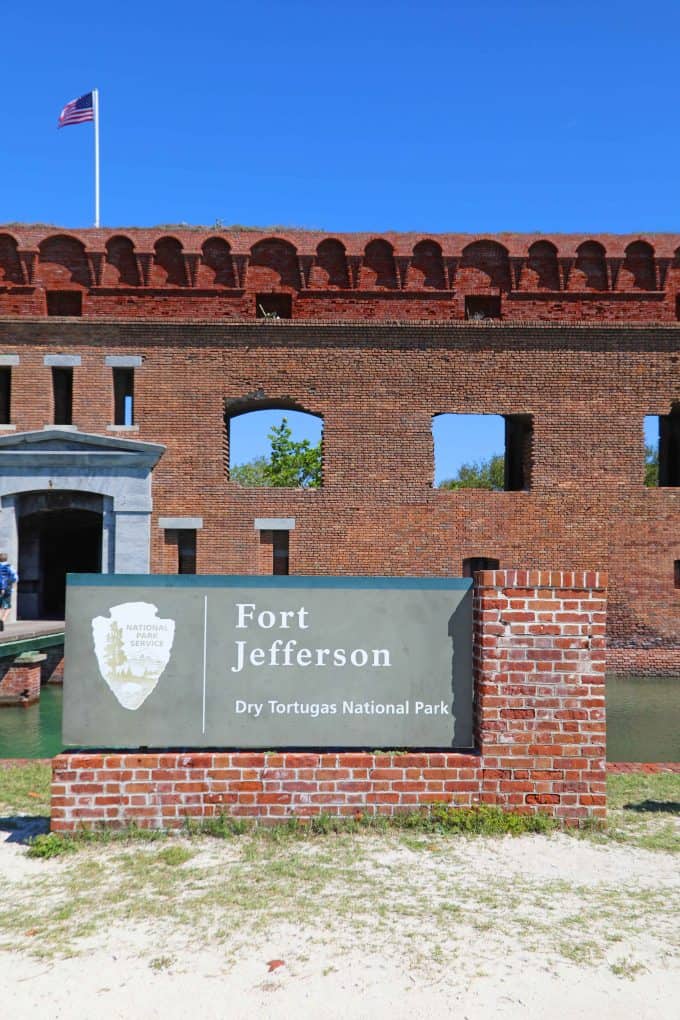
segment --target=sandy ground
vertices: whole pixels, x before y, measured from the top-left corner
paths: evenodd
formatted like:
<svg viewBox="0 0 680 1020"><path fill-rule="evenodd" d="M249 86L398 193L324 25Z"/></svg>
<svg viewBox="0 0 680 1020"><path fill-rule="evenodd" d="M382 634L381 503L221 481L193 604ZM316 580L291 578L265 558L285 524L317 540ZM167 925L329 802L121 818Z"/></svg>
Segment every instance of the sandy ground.
<svg viewBox="0 0 680 1020"><path fill-rule="evenodd" d="M296 906L297 887L287 888L288 908L262 927L262 910L237 916L236 928L219 933L207 923L205 897L194 921L160 912L147 919L131 908L128 921L114 905L94 931L77 939L55 957L33 951L34 928L18 932L15 947L0 951L0 998L3 1016L17 1020L38 1015L49 1020L150 1020L270 1018L485 1018L574 1018L675 1020L680 1014L680 870L677 856L610 844L601 846L563 835L492 839L458 839L414 847L386 837L361 837L354 847L347 839L337 846L340 867L354 871L356 905L349 905L333 882L319 894L319 912ZM130 859L111 847L90 848L69 857L46 861L28 859L21 843L0 843L0 883L3 904L29 904L32 889L38 926L45 924L44 904L52 897L57 905L82 866L102 867L113 885L124 880L115 873L114 857L130 868ZM243 850L232 842L187 843L194 856L183 867L187 892L172 895L191 897L192 877L208 895L216 876L244 884L261 869L262 861L244 862ZM323 841L294 850L298 860L313 865ZM268 869L285 862L290 851L283 846L268 860ZM449 894L455 908L450 919L437 911ZM151 864L158 846L132 849ZM364 880L369 887L364 915L360 889ZM121 904L132 893L121 884ZM400 908L391 913L390 896Z"/></svg>

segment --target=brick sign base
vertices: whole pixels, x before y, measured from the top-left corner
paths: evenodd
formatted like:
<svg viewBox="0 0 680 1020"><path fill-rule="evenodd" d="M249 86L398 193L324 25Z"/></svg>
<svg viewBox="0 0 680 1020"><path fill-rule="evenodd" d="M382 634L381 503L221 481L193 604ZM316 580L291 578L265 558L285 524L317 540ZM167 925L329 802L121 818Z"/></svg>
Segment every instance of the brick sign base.
<svg viewBox="0 0 680 1020"><path fill-rule="evenodd" d="M474 592L475 752L380 753L124 752L116 753L84 752L61 754L53 761L52 830L65 831L102 826L122 827L131 823L148 828L179 828L186 820L226 815L274 822L291 816L389 814L442 802L463 807L484 803L523 813L541 811L569 823L606 814L605 705L605 642L606 576L593 572L552 572L500 570L477 573Z"/></svg>

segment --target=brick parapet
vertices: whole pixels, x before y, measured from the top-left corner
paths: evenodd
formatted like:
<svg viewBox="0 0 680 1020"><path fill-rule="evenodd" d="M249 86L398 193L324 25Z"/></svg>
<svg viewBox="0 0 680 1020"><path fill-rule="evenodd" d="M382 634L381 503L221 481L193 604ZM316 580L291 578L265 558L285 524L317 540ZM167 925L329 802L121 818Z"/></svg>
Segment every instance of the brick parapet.
<svg viewBox="0 0 680 1020"><path fill-rule="evenodd" d="M48 225L0 226L0 313L19 316L42 315L60 310L46 298L50 291L78 291L77 309L86 319L115 314L123 318L154 316L180 319L195 316L254 319L263 294L282 293L288 296L291 316L302 319L463 319L475 311L466 307L466 295L496 298L488 312L509 319L617 321L674 321L678 286L678 235L495 235L385 233L381 236L363 233L325 235L316 231L166 228L73 231ZM66 314L73 314L73 306L67 303Z"/></svg>
<svg viewBox="0 0 680 1020"><path fill-rule="evenodd" d="M229 752L77 753L60 755L53 762L52 827L59 832L102 824L114 827L132 823L151 828L177 828L187 819L227 815L273 821L291 816L389 814L443 802L462 807L488 803L524 813L545 812L572 824L588 816L603 816L606 809L604 662L605 575L591 572L490 571L477 574L473 603L473 639L478 747L474 753L434 751L399 754L370 752L296 753Z"/></svg>

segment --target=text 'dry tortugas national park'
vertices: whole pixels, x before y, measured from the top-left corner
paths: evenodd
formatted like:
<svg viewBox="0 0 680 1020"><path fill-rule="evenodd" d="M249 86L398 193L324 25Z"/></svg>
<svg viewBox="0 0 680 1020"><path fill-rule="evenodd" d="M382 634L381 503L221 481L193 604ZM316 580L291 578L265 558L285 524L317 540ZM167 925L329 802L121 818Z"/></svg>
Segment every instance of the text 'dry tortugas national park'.
<svg viewBox="0 0 680 1020"><path fill-rule="evenodd" d="M414 811L435 803L549 813L570 823L605 814L605 670L674 675L680 668L680 235L385 235L177 228L69 231L50 227L0 226L0 547L20 574L8 621L66 621L63 753L54 760L52 827L61 831L101 825L170 828L219 813L263 819ZM234 450L240 424L259 411L307 415L320 426L313 483L238 464ZM442 485L435 471L441 423L475 415L499 422L498 470L489 483ZM2 660L0 700L39 698L40 672L60 673L61 650L42 642ZM652 464L644 442L652 421L659 444Z"/></svg>

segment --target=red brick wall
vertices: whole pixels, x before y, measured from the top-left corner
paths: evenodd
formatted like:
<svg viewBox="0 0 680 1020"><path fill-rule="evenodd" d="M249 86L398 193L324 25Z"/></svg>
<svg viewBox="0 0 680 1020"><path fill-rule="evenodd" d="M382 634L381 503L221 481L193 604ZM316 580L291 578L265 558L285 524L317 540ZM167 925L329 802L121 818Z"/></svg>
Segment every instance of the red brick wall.
<svg viewBox="0 0 680 1020"><path fill-rule="evenodd" d="M673 561L680 558L680 488L644 488L643 415L667 413L679 395L680 333L676 326L605 327L468 323L420 325L362 324L110 322L20 319L0 322L0 352L20 355L20 365L12 369L12 418L18 432L44 428L52 416L50 369L43 366L44 354L65 352L82 355L82 366L74 370L74 422L81 431L104 434L113 420L112 371L103 364L106 354L139 354L145 361L135 372L135 412L139 427L132 437L167 445L153 474L152 571L176 571L176 555L157 526L158 516L201 516L205 523L196 540L199 573L260 573L271 568L252 523L256 517L296 517L289 562L293 574L461 575L464 558L482 555L499 559L501 568L520 564L539 569L600 566L610 574L610 638L613 643L657 647L680 646L680 590L674 587ZM224 405L251 396L252 405L293 401L324 418L324 484L320 490L244 489L227 480L224 461ZM442 412L528 414L534 418L530 490L521 492L449 491L433 489L432 415Z"/></svg>
<svg viewBox="0 0 680 1020"><path fill-rule="evenodd" d="M19 703L28 705L38 701L40 697L41 673L41 662L45 656L38 655L33 662L27 663L22 662L17 659L8 659L0 660L0 705L3 701L9 704Z"/></svg>
<svg viewBox="0 0 680 1020"><path fill-rule="evenodd" d="M607 672L614 673L630 673L654 676L668 675L680 677L680 647L637 648L624 646L608 648L606 658Z"/></svg>
<svg viewBox="0 0 680 1020"><path fill-rule="evenodd" d="M521 812L545 812L570 823L606 813L604 654L606 576L590 572L489 571L477 574L473 605L477 751L473 754L442 752L395 754L365 753L256 753L234 752L80 753L59 755L53 762L52 829L69 832L80 827L136 825L152 828L179 828L186 818L204 818L222 814L273 821L289 816L391 814L439 802L468 807L482 802Z"/></svg>

